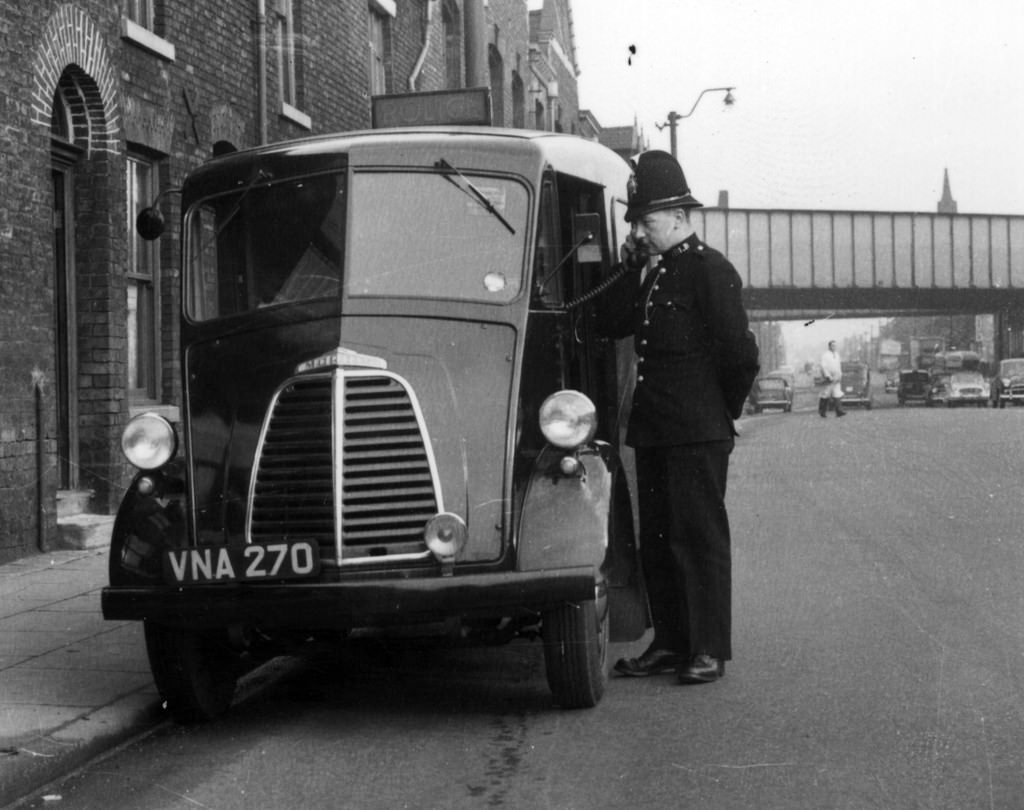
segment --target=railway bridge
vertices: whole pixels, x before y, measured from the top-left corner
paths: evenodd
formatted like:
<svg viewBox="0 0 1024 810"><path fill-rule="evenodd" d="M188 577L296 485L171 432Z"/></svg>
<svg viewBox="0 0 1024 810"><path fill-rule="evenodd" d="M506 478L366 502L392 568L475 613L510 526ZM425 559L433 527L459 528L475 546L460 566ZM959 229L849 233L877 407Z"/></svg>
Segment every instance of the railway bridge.
<svg viewBox="0 0 1024 810"><path fill-rule="evenodd" d="M831 317L847 318L947 314L993 314L995 358L1024 354L1024 216L1009 215L850 211L707 208L695 210L691 215L699 236L728 256L743 278L745 303L753 320L792 320Z"/></svg>

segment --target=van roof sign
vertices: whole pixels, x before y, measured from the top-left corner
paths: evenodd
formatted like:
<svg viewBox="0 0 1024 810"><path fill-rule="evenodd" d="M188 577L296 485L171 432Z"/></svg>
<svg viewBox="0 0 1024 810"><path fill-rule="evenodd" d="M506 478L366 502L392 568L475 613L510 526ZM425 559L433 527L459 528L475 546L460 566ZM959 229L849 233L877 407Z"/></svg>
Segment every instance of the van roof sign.
<svg viewBox="0 0 1024 810"><path fill-rule="evenodd" d="M397 127L450 125L471 126L476 125L491 126L490 90L486 87L452 90L371 96L373 129Z"/></svg>

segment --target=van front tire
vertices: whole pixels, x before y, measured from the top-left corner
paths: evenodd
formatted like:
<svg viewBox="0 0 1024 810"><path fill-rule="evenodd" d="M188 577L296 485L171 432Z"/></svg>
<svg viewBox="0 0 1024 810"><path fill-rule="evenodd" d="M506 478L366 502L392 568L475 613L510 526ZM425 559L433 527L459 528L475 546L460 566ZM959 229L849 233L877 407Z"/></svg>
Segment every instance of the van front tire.
<svg viewBox="0 0 1024 810"><path fill-rule="evenodd" d="M155 684L171 716L179 723L192 724L211 720L224 713L231 705L239 672L239 654L231 648L223 631L199 631L166 626L147 620L144 624L146 647Z"/></svg>

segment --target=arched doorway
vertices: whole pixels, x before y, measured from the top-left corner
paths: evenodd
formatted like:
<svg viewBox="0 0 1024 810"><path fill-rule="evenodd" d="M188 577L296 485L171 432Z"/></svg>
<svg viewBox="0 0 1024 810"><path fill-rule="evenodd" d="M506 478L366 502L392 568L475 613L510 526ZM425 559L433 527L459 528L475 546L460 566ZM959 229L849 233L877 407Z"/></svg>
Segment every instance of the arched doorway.
<svg viewBox="0 0 1024 810"><path fill-rule="evenodd" d="M75 260L75 167L85 151L74 142L73 112L77 87L71 74L62 77L54 94L51 113L51 167L55 353L53 386L56 405L57 485L59 490L75 490L79 484L78 388L77 375Z"/></svg>

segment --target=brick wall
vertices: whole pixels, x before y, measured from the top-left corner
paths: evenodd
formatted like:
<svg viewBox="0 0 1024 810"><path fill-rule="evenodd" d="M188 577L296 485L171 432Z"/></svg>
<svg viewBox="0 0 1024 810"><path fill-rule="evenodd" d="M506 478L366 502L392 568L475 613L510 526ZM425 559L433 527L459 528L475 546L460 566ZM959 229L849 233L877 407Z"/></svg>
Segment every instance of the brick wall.
<svg viewBox="0 0 1024 810"><path fill-rule="evenodd" d="M255 2L157 0L153 39L140 38L122 18L123 3L106 0L0 0L0 174L5 192L0 202L0 475L0 562L32 552L41 526L44 542L54 542L58 473L55 380L55 261L53 248L50 117L58 85L72 113L71 139L80 151L73 170L76 238L73 249L75 330L71 343L76 364L79 485L95 490L94 511L114 512L131 474L119 451L120 432L128 416L126 298L127 239L126 154L131 151L159 160L160 188L179 187L186 173L211 156L216 145L243 148L256 145L260 137L256 76L260 41ZM294 0L299 120L282 114L274 47L267 48L267 141L370 126L367 1ZM410 93L409 78L418 66L417 91L445 89L443 6L447 6L462 26L463 0L398 0L389 28L388 92ZM178 198L170 193L161 202L169 227L160 244L160 402L180 406ZM509 123L514 69L529 83L529 21L525 0L490 0L488 35L500 46L505 69L503 106ZM42 421L36 418L36 380L41 383ZM273 16L267 15L266 42L272 44ZM44 476L35 474L40 449Z"/></svg>

